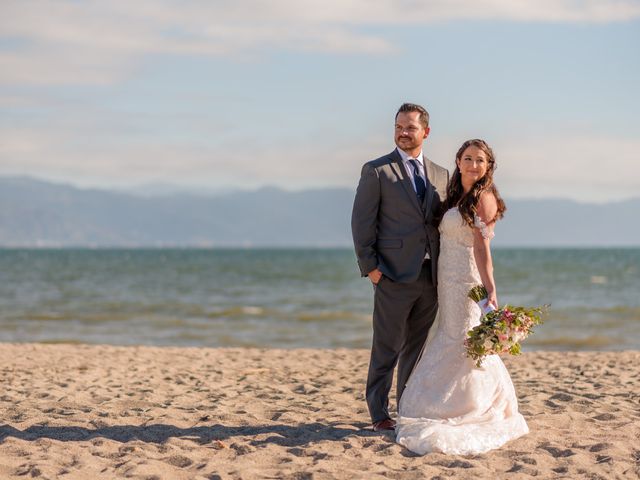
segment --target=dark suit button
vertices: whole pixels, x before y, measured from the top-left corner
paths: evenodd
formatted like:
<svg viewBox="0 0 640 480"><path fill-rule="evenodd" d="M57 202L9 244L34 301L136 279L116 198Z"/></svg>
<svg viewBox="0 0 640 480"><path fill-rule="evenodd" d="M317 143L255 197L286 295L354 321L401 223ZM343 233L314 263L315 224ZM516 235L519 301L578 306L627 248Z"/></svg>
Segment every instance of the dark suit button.
<svg viewBox="0 0 640 480"><path fill-rule="evenodd" d="M420 243L424 243L422 244L426 243L426 239L422 238L420 239Z"/></svg>

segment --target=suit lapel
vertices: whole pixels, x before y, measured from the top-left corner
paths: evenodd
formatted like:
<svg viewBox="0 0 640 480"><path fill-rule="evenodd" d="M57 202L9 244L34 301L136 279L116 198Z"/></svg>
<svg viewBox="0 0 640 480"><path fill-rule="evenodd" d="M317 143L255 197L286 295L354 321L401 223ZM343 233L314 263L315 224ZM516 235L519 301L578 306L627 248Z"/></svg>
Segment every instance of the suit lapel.
<svg viewBox="0 0 640 480"><path fill-rule="evenodd" d="M433 163L429 160L423 154L423 160L425 169L425 173L427 178L426 184L425 201L425 216L430 216L431 206L436 192L434 186L435 181L436 183L436 172L434 168Z"/></svg>
<svg viewBox="0 0 640 480"><path fill-rule="evenodd" d="M408 176L404 167L400 154L395 149L390 155L392 160L391 165L402 184L410 200L419 211L422 215L422 208L419 203L418 198L415 191L411 180Z"/></svg>

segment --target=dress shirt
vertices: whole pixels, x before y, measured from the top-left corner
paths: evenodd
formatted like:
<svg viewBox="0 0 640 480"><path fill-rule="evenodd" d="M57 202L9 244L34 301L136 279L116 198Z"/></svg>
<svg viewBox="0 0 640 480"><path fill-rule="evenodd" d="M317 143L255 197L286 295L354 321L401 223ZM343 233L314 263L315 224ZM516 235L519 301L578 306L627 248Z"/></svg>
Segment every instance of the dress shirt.
<svg viewBox="0 0 640 480"><path fill-rule="evenodd" d="M416 157L411 157L405 152L398 147L397 150L401 157L406 172L408 176L411 181L415 191L417 191L416 189L414 177L414 169L409 160L416 160L418 165L419 174L425 182L426 186L427 182L424 165L423 154L421 150Z"/></svg>

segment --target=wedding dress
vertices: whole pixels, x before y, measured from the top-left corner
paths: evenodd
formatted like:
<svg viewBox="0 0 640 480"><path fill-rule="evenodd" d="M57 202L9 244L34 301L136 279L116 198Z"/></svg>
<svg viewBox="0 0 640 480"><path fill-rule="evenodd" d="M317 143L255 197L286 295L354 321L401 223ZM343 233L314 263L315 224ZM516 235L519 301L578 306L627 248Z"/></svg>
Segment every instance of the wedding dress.
<svg viewBox="0 0 640 480"><path fill-rule="evenodd" d="M526 421L518 411L518 402L509 373L498 355L491 355L485 358L481 368L476 367L474 361L466 356L463 342L469 329L478 324L481 314L480 308L467 295L472 286L481 283L473 252L473 230L462 218L456 207L446 212L440 225L441 247L438 268L439 319L432 336L428 340L422 355L410 377L399 404L399 416L396 428L396 441L412 451L421 455L432 451L463 455L483 453L529 432ZM476 225L486 239L494 234L476 217Z"/></svg>

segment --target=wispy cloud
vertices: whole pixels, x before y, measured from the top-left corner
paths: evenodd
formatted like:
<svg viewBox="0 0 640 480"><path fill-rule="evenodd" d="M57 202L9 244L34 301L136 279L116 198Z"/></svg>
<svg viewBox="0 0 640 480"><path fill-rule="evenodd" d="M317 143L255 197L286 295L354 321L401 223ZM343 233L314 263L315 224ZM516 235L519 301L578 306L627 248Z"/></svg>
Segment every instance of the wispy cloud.
<svg viewBox="0 0 640 480"><path fill-rule="evenodd" d="M578 22L601 23L631 20L640 18L640 1L618 0L430 0L419 2L412 0L313 0L309 1L285 0L276 1L248 0L241 2L160 1L142 0L131 2L121 0L103 1L4 0L0 8L0 84L111 84L132 73L140 58L147 54L193 55L253 55L276 49L341 53L386 54L397 48L386 36L367 32L366 27L414 25L460 20L494 20L524 22Z"/></svg>
<svg viewBox="0 0 640 480"><path fill-rule="evenodd" d="M510 196L531 197L569 197L584 201L599 201L637 197L640 190L640 177L637 173L640 148L640 139L611 135L594 134L572 135L559 135L536 138L506 138L500 149L501 160L498 174L505 182L506 191Z"/></svg>
<svg viewBox="0 0 640 480"><path fill-rule="evenodd" d="M274 185L290 189L331 185L355 188L362 163L390 151L393 147L391 132L371 132L357 142L328 138L311 149L301 141L269 145L258 139L246 139L241 152L236 145L205 144L158 137L146 139L136 137L122 137L120 130L108 120L91 120L85 116L77 119L74 129L69 124L27 128L0 129L0 174L27 174L68 181L81 185L125 186L151 182L162 182L195 187L221 187L232 185L245 188ZM635 197L640 190L640 176L636 175L640 139L606 134L544 134L537 136L507 136L493 138L492 144L498 156L499 167L495 177L501 190L507 197L562 197L585 201L603 201ZM430 158L448 169L453 168L453 157L461 139L440 136L426 142L425 151ZM196 119L202 128L206 128L206 119ZM130 130L136 128L135 121L123 127ZM83 120L87 124L84 131L80 124Z"/></svg>

